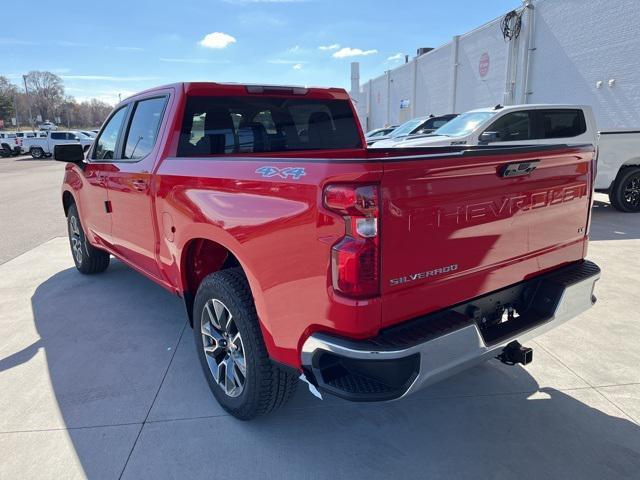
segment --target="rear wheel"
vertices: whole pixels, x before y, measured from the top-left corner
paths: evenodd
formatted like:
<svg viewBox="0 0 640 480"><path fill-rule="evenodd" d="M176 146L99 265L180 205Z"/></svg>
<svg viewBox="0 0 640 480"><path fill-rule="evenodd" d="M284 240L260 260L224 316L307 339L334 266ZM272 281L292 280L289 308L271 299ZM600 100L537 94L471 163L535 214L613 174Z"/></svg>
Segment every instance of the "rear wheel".
<svg viewBox="0 0 640 480"><path fill-rule="evenodd" d="M107 269L110 261L110 257L108 253L90 245L87 240L81 224L76 205L72 204L69 208L67 220L68 226L68 233L70 244L72 254L76 268L83 274L89 274L100 273Z"/></svg>
<svg viewBox="0 0 640 480"><path fill-rule="evenodd" d="M236 418L247 420L274 410L284 404L294 393L298 376L277 366L269 359L263 339L248 282L240 268L231 268L208 275L202 282L197 292L194 305L194 337L201 365L213 395L224 409Z"/></svg>
<svg viewBox="0 0 640 480"><path fill-rule="evenodd" d="M42 148L39 147L35 147L30 150L31 157L35 159L40 159L44 157L44 152Z"/></svg>
<svg viewBox="0 0 640 480"><path fill-rule="evenodd" d="M609 194L610 201L613 207L622 212L640 212L640 168L636 167L627 167L620 171Z"/></svg>

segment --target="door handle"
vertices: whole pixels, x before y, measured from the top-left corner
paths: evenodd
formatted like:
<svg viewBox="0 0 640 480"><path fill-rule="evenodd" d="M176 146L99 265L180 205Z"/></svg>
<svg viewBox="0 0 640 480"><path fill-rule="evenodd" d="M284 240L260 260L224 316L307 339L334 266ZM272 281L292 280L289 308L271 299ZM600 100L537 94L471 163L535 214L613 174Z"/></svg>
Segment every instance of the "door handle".
<svg viewBox="0 0 640 480"><path fill-rule="evenodd" d="M132 185L135 190L140 191L146 191L148 186L148 184L145 180L139 179L137 179L132 181Z"/></svg>

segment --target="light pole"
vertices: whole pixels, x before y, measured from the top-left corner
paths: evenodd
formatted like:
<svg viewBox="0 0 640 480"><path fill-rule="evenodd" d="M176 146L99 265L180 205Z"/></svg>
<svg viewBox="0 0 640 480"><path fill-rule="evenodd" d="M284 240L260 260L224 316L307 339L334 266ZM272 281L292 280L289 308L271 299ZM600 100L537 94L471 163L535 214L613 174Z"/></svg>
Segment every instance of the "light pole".
<svg viewBox="0 0 640 480"><path fill-rule="evenodd" d="M32 106L31 98L30 98L27 85L27 75L23 75L24 84L25 88L25 92L27 99L27 100L29 107L29 123L33 131L34 130L35 130L33 123Z"/></svg>
<svg viewBox="0 0 640 480"><path fill-rule="evenodd" d="M17 94L15 92L17 91L14 91L13 102L13 108L17 126L18 131L20 131L20 123L19 116L17 108L17 103L16 98Z"/></svg>

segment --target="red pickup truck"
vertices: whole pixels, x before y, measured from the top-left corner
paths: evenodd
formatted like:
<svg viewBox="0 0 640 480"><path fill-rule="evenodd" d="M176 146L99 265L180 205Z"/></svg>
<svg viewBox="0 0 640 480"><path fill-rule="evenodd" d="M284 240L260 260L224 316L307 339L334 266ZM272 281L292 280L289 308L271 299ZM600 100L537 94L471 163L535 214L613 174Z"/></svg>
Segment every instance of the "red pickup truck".
<svg viewBox="0 0 640 480"><path fill-rule="evenodd" d="M586 257L594 172L594 146L444 147L369 151L349 98L345 90L184 82L145 91L117 105L86 155L78 145L57 145L54 157L67 163L62 192L72 254L78 271L89 274L105 271L112 255L184 299L202 366L214 396L228 412L244 420L272 410L289 399L300 377L319 395L328 393L354 401L396 400L477 362L494 357L511 364L527 364L533 351L519 344L589 309L595 301L592 291L601 271Z"/></svg>

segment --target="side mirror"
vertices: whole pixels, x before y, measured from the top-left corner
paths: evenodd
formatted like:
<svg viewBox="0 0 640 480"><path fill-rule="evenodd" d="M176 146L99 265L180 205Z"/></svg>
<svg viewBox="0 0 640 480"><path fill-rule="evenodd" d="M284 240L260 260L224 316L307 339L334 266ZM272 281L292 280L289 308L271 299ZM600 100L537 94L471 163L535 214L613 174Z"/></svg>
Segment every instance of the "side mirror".
<svg viewBox="0 0 640 480"><path fill-rule="evenodd" d="M486 144L494 142L499 141L500 137L500 136L499 132L491 131L484 131L479 137L479 144Z"/></svg>
<svg viewBox="0 0 640 480"><path fill-rule="evenodd" d="M58 161L73 163L79 165L83 165L85 158L85 154L82 145L78 144L62 144L54 146L54 159Z"/></svg>

